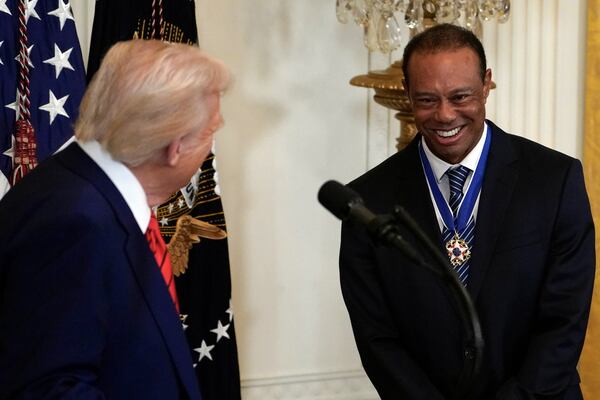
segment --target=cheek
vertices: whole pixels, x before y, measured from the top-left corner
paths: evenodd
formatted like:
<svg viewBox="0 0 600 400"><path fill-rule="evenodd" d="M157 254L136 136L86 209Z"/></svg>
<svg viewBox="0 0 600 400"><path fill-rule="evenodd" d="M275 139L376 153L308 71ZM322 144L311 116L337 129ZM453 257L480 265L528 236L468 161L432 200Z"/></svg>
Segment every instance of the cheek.
<svg viewBox="0 0 600 400"><path fill-rule="evenodd" d="M474 119L480 118L485 115L485 101L481 101L473 102L473 103L466 105L463 107L461 107L461 112L465 115L472 117Z"/></svg>
<svg viewBox="0 0 600 400"><path fill-rule="evenodd" d="M415 123L418 125L431 118L431 117L433 113L431 110L417 109L413 109L413 114L415 119Z"/></svg>
<svg viewBox="0 0 600 400"><path fill-rule="evenodd" d="M212 147L213 139L213 134L208 137L203 139L201 143L199 145L199 151L204 155L202 156L206 157L210 151Z"/></svg>

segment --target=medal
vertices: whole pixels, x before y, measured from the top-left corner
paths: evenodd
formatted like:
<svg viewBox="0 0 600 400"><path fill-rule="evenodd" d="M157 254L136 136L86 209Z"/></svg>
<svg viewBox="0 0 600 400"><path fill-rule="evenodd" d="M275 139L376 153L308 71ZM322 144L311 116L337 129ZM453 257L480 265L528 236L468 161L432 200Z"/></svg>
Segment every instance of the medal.
<svg viewBox="0 0 600 400"><path fill-rule="evenodd" d="M458 233L455 232L453 238L446 242L446 248L448 256L453 267L456 267L461 265L468 260L471 256L471 252L467 242L459 237Z"/></svg>
<svg viewBox="0 0 600 400"><path fill-rule="evenodd" d="M444 228L451 232L454 232L454 236L449 240L443 244L445 247L452 266L456 268L461 266L471 258L471 248L467 242L459 236L464 235L469 236L466 231L470 221L474 219L474 210L476 202L481 190L486 162L490 147L492 134L490 126L488 124L484 145L470 184L463 198L456 216L453 213L448 203L442 194L438 186L435 176L423 149L422 143L419 141L419 155L428 186L434 200L434 206L439 213L443 222Z"/></svg>

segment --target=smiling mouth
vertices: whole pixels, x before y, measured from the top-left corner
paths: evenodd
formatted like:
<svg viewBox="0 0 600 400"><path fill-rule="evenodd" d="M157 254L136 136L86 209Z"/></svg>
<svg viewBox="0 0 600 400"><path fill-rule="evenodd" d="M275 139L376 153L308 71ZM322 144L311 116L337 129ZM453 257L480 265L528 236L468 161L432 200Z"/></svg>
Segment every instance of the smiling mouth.
<svg viewBox="0 0 600 400"><path fill-rule="evenodd" d="M461 129L461 127L458 127L451 130L434 130L435 133L439 136L445 138L447 138L455 136Z"/></svg>

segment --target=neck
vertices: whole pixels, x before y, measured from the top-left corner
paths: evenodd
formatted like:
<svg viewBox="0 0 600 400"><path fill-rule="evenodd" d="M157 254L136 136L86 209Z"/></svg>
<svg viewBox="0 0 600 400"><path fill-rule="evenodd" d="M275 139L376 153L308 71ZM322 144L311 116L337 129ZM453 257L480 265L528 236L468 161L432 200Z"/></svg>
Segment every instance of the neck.
<svg viewBox="0 0 600 400"><path fill-rule="evenodd" d="M160 184L160 179L158 179L158 174L155 168L147 164L143 164L135 167L128 167L142 186L146 195L148 204L151 208L159 205L166 201L171 193L167 190L165 190L163 185Z"/></svg>

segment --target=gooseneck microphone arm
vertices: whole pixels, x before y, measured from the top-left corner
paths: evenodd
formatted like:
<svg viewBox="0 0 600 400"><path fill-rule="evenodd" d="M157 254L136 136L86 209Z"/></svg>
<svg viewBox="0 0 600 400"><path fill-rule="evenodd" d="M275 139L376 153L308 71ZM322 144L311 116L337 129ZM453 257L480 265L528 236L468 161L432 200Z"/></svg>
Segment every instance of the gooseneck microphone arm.
<svg viewBox="0 0 600 400"><path fill-rule="evenodd" d="M473 382L479 372L482 360L484 344L479 318L471 297L466 288L460 281L454 270L450 265L448 259L408 213L402 206L395 206L393 214L395 220L408 227L411 231L426 247L435 258L439 266L438 270L443 280L450 289L454 299L457 303L461 321L467 336L466 345L464 352L464 365L459 381L456 399L471 399L471 390Z"/></svg>
<svg viewBox="0 0 600 400"><path fill-rule="evenodd" d="M456 399L470 399L474 379L480 369L484 345L479 318L471 298L465 287L460 281L454 270L449 264L448 259L405 210L399 206L395 207L392 215L376 215L365 206L361 197L350 188L335 181L327 181L319 190L318 199L321 204L338 218L344 221L350 221L365 226L367 231L374 240L383 244L398 248L405 255L418 265L431 271L440 277L450 290L458 307L460 319L467 337L464 355L464 366L458 382ZM400 235L399 222L407 227L426 247L434 257L437 265L431 265Z"/></svg>

